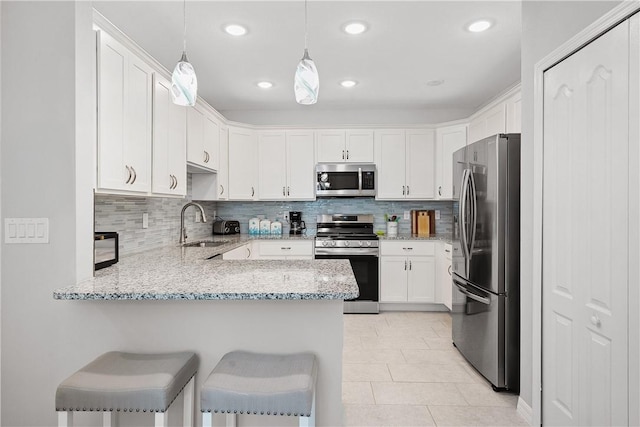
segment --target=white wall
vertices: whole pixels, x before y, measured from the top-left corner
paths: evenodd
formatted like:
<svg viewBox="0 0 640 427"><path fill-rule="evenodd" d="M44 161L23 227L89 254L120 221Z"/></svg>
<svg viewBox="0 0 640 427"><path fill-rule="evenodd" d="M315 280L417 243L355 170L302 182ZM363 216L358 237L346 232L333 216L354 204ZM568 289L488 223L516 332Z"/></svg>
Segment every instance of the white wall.
<svg viewBox="0 0 640 427"><path fill-rule="evenodd" d="M533 86L534 64L618 4L618 1L522 1L522 48L521 52L522 68L522 143L521 188L521 327L521 399L531 407L533 394L532 385L532 296L533 220L533 99Z"/></svg>

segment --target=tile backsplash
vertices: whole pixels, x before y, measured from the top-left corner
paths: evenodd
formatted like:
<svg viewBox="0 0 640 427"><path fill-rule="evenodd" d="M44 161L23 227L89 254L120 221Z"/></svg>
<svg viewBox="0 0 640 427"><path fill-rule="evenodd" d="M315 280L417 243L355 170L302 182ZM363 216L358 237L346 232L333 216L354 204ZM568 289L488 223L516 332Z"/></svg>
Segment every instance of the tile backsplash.
<svg viewBox="0 0 640 427"><path fill-rule="evenodd" d="M410 233L410 220L403 220L404 211L419 209L440 210L440 219L436 221L436 233L452 233L452 216L453 202L449 201L408 202L400 201L376 201L372 198L327 198L314 201L302 202L277 201L273 202L217 202L217 208L218 216L225 219L235 219L240 221L242 233L248 233L248 222L251 217L262 216L271 220L278 219L282 221L285 212L294 211L301 211L307 228L307 234L316 234L316 217L320 214L374 214L374 226L376 230L386 230L384 214L400 216L399 233ZM288 234L289 226L283 220L283 232Z"/></svg>
<svg viewBox="0 0 640 427"><path fill-rule="evenodd" d="M436 230L437 234L453 232L453 202L447 201L410 202L400 201L376 201L372 198L329 198L305 202L276 201L272 202L199 202L205 210L208 223L195 223L197 208L189 207L185 213L185 224L190 241L211 237L215 211L220 218L240 220L242 233L248 233L248 222L251 217L262 216L271 220L282 220L285 212L294 211L301 211L307 228L306 232L310 235L316 233L316 216L320 214L373 214L375 219L374 226L376 230L386 230L384 214L400 216L399 233L410 233L410 221L403 219L404 211L415 209L440 210L440 219L436 221ZM182 207L191 200L191 175L189 175L186 198L137 197L109 195L94 195L95 213L95 230L101 232L114 231L119 233L119 243L121 256L169 245L178 244L180 232L180 215ZM148 213L149 217L148 229L142 228L143 213ZM283 220L283 233L289 233L289 225Z"/></svg>

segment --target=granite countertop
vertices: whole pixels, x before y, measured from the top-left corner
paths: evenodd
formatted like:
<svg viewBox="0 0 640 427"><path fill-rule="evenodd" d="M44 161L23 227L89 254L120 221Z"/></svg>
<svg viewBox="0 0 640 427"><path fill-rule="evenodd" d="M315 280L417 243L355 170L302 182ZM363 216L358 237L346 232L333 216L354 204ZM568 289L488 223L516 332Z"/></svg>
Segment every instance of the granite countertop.
<svg viewBox="0 0 640 427"><path fill-rule="evenodd" d="M386 236L388 235L379 236L379 240L386 240L390 241L399 240L420 240L443 241L446 243L452 243L453 239L452 234L450 233L431 234L427 236L420 235L414 234L408 234L400 233L396 236Z"/></svg>
<svg viewBox="0 0 640 427"><path fill-rule="evenodd" d="M358 297L358 287L348 260L259 260L225 261L215 256L233 249L253 240L264 238L285 240L312 239L312 236L264 236L230 235L215 237L209 240L226 242L218 247L167 247L123 257L113 266L97 271L95 277L75 285L55 290L53 299L70 300L169 300L173 299L206 300L287 300L352 299Z"/></svg>

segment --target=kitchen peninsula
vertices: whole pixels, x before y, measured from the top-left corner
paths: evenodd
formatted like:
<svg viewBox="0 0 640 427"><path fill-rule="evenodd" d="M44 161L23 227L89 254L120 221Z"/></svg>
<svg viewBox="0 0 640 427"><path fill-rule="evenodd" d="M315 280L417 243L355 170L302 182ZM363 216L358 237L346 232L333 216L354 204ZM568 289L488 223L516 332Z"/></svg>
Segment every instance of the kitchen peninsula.
<svg viewBox="0 0 640 427"><path fill-rule="evenodd" d="M215 256L245 243L245 239L235 238L215 247L167 247L125 257L116 265L96 272L96 277L71 286L55 290L53 296L63 304L88 304L92 314L108 321L95 326L97 335L102 327L121 331L121 341L112 344L115 350L147 352L185 350L195 351L200 356L200 367L196 379L196 390L223 354L232 350L244 350L279 353L305 351L314 352L319 360L317 391L317 426L342 424L341 397L343 329L343 299L357 297L358 289L349 261L340 260L263 260L227 261ZM277 420L296 425L296 418ZM221 415L214 423L224 426L224 419Z"/></svg>

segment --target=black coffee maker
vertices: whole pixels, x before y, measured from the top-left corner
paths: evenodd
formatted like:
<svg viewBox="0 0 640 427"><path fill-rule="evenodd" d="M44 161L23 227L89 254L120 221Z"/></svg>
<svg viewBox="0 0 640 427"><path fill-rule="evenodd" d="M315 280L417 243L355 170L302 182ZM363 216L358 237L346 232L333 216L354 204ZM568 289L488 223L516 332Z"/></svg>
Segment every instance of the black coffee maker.
<svg viewBox="0 0 640 427"><path fill-rule="evenodd" d="M301 235L306 228L305 222L301 218L302 212L298 211L289 211L290 227L290 235Z"/></svg>

